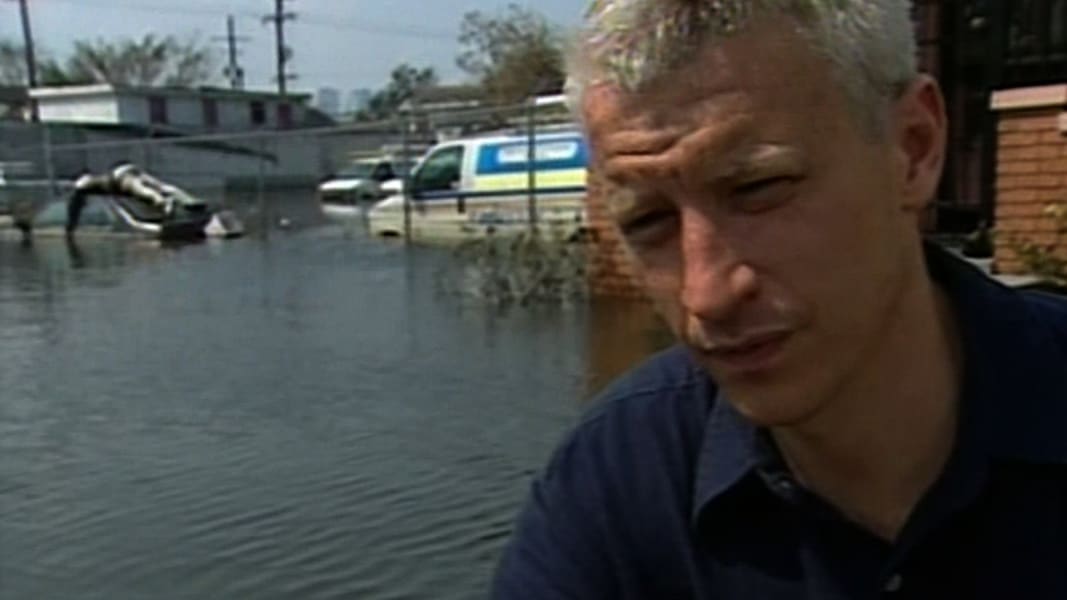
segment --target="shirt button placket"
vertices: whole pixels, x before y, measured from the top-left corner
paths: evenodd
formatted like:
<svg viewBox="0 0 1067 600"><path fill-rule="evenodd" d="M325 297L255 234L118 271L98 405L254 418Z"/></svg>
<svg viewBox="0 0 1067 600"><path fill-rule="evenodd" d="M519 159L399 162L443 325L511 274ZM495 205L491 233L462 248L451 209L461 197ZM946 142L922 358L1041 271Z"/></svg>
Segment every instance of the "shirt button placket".
<svg viewBox="0 0 1067 600"><path fill-rule="evenodd" d="M898 592L902 589L903 579L899 573L895 573L888 578L884 585L883 590L886 594L894 594Z"/></svg>

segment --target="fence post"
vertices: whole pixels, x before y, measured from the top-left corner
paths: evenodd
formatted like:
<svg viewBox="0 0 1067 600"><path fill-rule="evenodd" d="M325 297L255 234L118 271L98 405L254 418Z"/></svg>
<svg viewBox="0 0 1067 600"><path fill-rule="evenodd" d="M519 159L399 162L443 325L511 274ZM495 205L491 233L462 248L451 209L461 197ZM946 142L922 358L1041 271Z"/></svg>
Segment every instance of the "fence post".
<svg viewBox="0 0 1067 600"><path fill-rule="evenodd" d="M531 233L536 232L537 228L536 179L536 97L531 97L527 104L527 121L528 149L527 161L528 189L527 207L529 228Z"/></svg>
<svg viewBox="0 0 1067 600"><path fill-rule="evenodd" d="M53 158L52 144L49 124L46 122L39 124L42 128L42 138L44 158L44 166L48 183L48 198L49 202L54 201L56 197L57 188Z"/></svg>
<svg viewBox="0 0 1067 600"><path fill-rule="evenodd" d="M404 234L406 243L411 243L411 213L410 170L405 172L402 189L403 194ZM408 157L408 133L409 123L407 117L402 115L399 120L401 129L401 148L402 156Z"/></svg>
<svg viewBox="0 0 1067 600"><path fill-rule="evenodd" d="M266 143L265 138L261 136L258 145L259 153L257 183L257 204L260 215L260 221L261 233L264 239L269 238L269 221L266 209L266 203L264 191L264 180L265 176L264 169L264 162L266 159Z"/></svg>

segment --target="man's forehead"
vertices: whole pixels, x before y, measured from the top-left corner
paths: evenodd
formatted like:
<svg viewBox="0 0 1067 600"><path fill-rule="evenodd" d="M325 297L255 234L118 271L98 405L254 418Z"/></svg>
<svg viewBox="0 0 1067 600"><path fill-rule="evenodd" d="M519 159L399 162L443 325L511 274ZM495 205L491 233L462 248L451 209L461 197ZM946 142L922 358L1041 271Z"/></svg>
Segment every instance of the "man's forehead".
<svg viewBox="0 0 1067 600"><path fill-rule="evenodd" d="M594 152L594 158L599 162L618 156L638 156L665 153L673 149L677 152L690 152L699 148L701 152L724 152L752 137L758 124L753 117L754 104L742 94L721 95L703 102L696 101L670 104L653 103L604 84L587 93L583 107L585 128Z"/></svg>

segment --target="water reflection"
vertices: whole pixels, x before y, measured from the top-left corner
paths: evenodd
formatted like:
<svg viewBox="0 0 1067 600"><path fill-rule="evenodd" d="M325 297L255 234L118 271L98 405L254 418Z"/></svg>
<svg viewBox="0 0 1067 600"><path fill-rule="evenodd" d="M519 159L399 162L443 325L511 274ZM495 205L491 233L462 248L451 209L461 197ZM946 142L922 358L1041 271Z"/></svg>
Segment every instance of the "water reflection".
<svg viewBox="0 0 1067 600"><path fill-rule="evenodd" d="M652 310L651 303L642 301L598 300L590 311L586 327L588 332L587 355L587 394L592 395L599 391L613 379L639 362L651 353L668 347L675 342L662 319Z"/></svg>

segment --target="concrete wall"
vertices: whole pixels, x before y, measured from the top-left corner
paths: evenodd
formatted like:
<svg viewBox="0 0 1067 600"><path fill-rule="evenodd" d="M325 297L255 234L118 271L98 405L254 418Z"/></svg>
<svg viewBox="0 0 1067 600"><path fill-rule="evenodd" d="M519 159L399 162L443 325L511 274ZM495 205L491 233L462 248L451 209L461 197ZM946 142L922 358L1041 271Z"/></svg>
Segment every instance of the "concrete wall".
<svg viewBox="0 0 1067 600"><path fill-rule="evenodd" d="M186 97L167 97L168 125L181 128L200 128L205 126L202 102L200 98ZM143 102L147 105L148 101L145 97Z"/></svg>
<svg viewBox="0 0 1067 600"><path fill-rule="evenodd" d="M118 119L113 124L124 123L149 124L149 110L147 98L135 95L123 95L117 97L119 110Z"/></svg>
<svg viewBox="0 0 1067 600"><path fill-rule="evenodd" d="M997 229L995 263L996 271L1007 274L1023 274L1026 269L1016 253L1019 243L1027 241L1049 247L1067 259L1067 236L1057 232L1057 222L1044 212L1053 203L1067 203L1067 84L1002 91L994 94L991 107L999 114L996 196L996 225Z"/></svg>
<svg viewBox="0 0 1067 600"><path fill-rule="evenodd" d="M252 128L250 102L245 102L227 101L218 103L219 119L220 129L248 129Z"/></svg>

